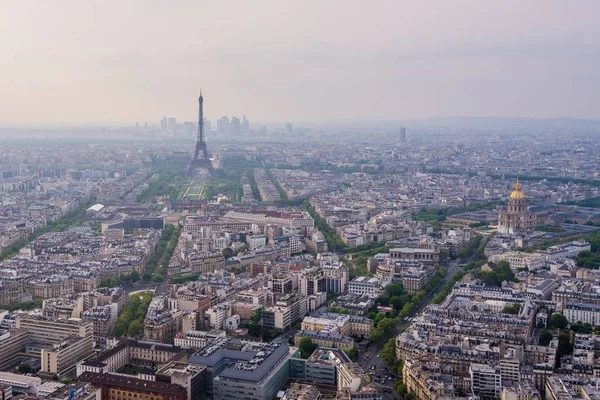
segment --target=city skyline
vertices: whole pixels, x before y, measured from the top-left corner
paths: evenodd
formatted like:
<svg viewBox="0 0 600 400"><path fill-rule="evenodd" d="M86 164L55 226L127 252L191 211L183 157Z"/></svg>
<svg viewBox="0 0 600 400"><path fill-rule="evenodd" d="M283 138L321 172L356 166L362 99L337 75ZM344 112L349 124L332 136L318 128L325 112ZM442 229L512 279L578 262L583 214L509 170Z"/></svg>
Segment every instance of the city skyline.
<svg viewBox="0 0 600 400"><path fill-rule="evenodd" d="M394 1L216 2L25 0L5 4L0 20L3 51L0 55L0 126L0 391L3 400L142 400L600 400L600 115L596 106L600 99L598 2L545 0L489 2Z"/></svg>
<svg viewBox="0 0 600 400"><path fill-rule="evenodd" d="M176 4L158 3L151 5L133 1L117 8L116 3L72 2L62 7L42 2L21 2L7 5L0 19L5 45L0 70L6 78L0 85L0 90L11 95L0 99L1 126L118 125L157 120L161 115L172 115L179 120L194 121L195 110L189 103L201 86L212 101L205 113L215 119L223 115L251 115L257 122L298 122L406 120L440 116L485 116L551 118L557 117L596 118L600 82L594 70L597 64L599 28L593 19L600 7L596 2L507 2L483 5L457 1L450 4L383 2L376 9L357 2L345 2L343 7L260 2L250 9L184 2Z"/></svg>

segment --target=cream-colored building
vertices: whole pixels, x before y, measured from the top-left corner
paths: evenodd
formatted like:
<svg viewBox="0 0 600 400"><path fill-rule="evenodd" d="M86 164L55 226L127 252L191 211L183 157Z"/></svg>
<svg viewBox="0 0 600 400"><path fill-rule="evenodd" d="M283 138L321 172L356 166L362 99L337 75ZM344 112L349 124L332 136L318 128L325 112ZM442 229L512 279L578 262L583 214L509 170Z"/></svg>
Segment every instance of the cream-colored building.
<svg viewBox="0 0 600 400"><path fill-rule="evenodd" d="M336 366L338 374L338 390L348 389L351 391L356 391L361 387L365 374L361 367L356 363L348 363L341 359L335 353L331 352L330 357Z"/></svg>
<svg viewBox="0 0 600 400"><path fill-rule="evenodd" d="M301 330L312 331L316 331L326 333L338 333L343 335L359 337L368 337L375 325L371 319L365 317L352 315L332 313L327 313L317 317L308 316L303 319L301 326Z"/></svg>
<svg viewBox="0 0 600 400"><path fill-rule="evenodd" d="M170 345L149 343L132 340L123 340L119 341L109 341L109 349L102 353L92 360L81 362L77 365L77 377L85 372L104 373L114 372L135 360L154 363L158 365L164 364L180 352L186 352L179 347Z"/></svg>
<svg viewBox="0 0 600 400"><path fill-rule="evenodd" d="M58 344L49 347L41 350L41 371L47 373L55 374L60 377L74 375L77 363L89 357L93 352L92 342L85 337L73 336Z"/></svg>
<svg viewBox="0 0 600 400"><path fill-rule="evenodd" d="M490 256L489 261L496 263L499 261L507 261L510 265L511 270L516 271L520 269L526 268L533 271L541 268L545 266L546 260L543 255L536 253L528 253L517 251L510 251L512 252L507 252Z"/></svg>
<svg viewBox="0 0 600 400"><path fill-rule="evenodd" d="M25 283L23 287L23 291L31 295L34 300L39 300L63 297L75 293L74 288L74 281L70 278L63 280L56 280L49 282L43 280L31 281Z"/></svg>
<svg viewBox="0 0 600 400"><path fill-rule="evenodd" d="M16 321L16 328L26 330L29 335L29 339L41 344L48 345L52 345L60 342L74 335L81 337L90 338L90 343L93 336L93 324L91 321L71 320L55 320L39 317L26 315L18 317Z"/></svg>
<svg viewBox="0 0 600 400"><path fill-rule="evenodd" d="M422 368L422 363L419 361L411 359L405 359L402 374L403 381L406 385L409 392L414 393L419 400L435 400L444 395L444 387L443 383L436 379L439 375L439 365L436 363L429 365L427 369Z"/></svg>
<svg viewBox="0 0 600 400"><path fill-rule="evenodd" d="M305 331L300 330L296 332L294 340L296 346L299 346L301 339L305 337L310 338L312 342L322 347L335 348L345 350L349 350L355 347L354 341L351 337L336 333L331 333L312 331L305 330Z"/></svg>
<svg viewBox="0 0 600 400"><path fill-rule="evenodd" d="M173 343L175 338L181 329L183 317L183 313L181 310L157 309L150 308L144 322L144 339L151 341L169 344Z"/></svg>
<svg viewBox="0 0 600 400"><path fill-rule="evenodd" d="M320 391L316 387L316 386L297 383L292 383L286 391L284 396L281 400L320 400L322 396Z"/></svg>
<svg viewBox="0 0 600 400"><path fill-rule="evenodd" d="M27 332L27 341L47 346L40 351L41 363L41 371L61 375L73 375L77 363L93 354L93 325L92 321L72 320L54 320L41 317L29 316L22 316L16 319L16 327ZM37 355L37 351L28 351L28 354Z"/></svg>
<svg viewBox="0 0 600 400"><path fill-rule="evenodd" d="M0 369L4 370L18 363L19 361L18 354L24 350L27 338L27 332L24 330L17 330L15 331L0 331Z"/></svg>

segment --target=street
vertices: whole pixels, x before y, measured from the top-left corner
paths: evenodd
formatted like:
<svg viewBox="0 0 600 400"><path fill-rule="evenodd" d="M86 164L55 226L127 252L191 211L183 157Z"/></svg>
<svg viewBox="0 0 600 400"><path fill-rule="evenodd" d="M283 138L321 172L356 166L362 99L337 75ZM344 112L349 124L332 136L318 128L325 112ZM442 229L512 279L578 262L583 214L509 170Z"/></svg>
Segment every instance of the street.
<svg viewBox="0 0 600 400"><path fill-rule="evenodd" d="M397 398L394 389L395 382L399 379L396 377L392 377L386 362L381 358L380 354L386 342L382 343L373 343L359 355L357 362L367 374L368 372L372 378L374 383L380 387L383 398L388 400ZM449 265L445 277L435 289L429 293L429 294L421 304L408 318L411 318L420 313L431 301L443 286L459 269L459 264L455 262ZM398 324L395 332L392 337L396 337L407 329L410 323L402 319ZM391 392L386 390L391 388Z"/></svg>

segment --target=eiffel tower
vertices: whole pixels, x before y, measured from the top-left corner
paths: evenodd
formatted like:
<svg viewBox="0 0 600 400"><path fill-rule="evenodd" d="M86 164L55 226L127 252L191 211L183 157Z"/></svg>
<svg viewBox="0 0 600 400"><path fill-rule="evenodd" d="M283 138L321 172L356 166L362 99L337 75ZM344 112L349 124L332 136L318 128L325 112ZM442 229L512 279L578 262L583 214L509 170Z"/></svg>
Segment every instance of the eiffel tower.
<svg viewBox="0 0 600 400"><path fill-rule="evenodd" d="M198 125L197 138L194 155L189 165L188 172L188 176L193 176L203 172L212 174L214 170L211 161L208 156L207 146L205 140L204 129L203 106L203 97L201 92L198 99L199 105L199 112Z"/></svg>

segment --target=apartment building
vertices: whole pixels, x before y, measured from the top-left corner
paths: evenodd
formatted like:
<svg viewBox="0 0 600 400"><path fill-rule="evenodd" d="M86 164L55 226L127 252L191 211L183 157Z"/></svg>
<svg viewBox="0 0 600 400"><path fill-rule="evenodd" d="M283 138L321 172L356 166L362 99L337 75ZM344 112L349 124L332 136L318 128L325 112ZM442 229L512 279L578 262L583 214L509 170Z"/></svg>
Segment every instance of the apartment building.
<svg viewBox="0 0 600 400"><path fill-rule="evenodd" d="M285 294L283 295L278 295L274 304L272 307L267 307L263 312L263 326L282 330L290 328L295 323L306 315L308 308L308 304L307 297L300 294Z"/></svg>
<svg viewBox="0 0 600 400"><path fill-rule="evenodd" d="M156 372L156 381L162 381L181 386L187 390L187 400L200 400L205 398L206 386L206 366L192 365L187 363L173 361L165 365Z"/></svg>
<svg viewBox="0 0 600 400"><path fill-rule="evenodd" d="M41 372L57 375L60 378L75 375L77 363L89 357L93 352L92 344L88 338L76 336L73 336L61 342L41 350Z"/></svg>
<svg viewBox="0 0 600 400"><path fill-rule="evenodd" d="M91 321L73 320L54 320L36 316L26 315L18 317L16 321L16 329L23 329L29 334L29 340L45 345L51 345L62 342L63 340L72 336L77 336L85 338L89 341L91 351L93 351L92 347L93 335L93 324Z"/></svg>
<svg viewBox="0 0 600 400"><path fill-rule="evenodd" d="M563 308L563 313L564 315L570 323L582 322L583 323L588 323L594 326L598 325L600 322L600 304L578 303L567 303Z"/></svg>
<svg viewBox="0 0 600 400"><path fill-rule="evenodd" d="M379 279L375 278L371 278L360 276L355 278L349 282L349 293L353 293L359 295L378 293L380 290L380 283Z"/></svg>
<svg viewBox="0 0 600 400"><path fill-rule="evenodd" d="M144 339L155 342L165 343L169 344L174 342L176 335L180 332L184 313L180 310L171 310L164 308L149 308L149 309L144 322Z"/></svg>
<svg viewBox="0 0 600 400"><path fill-rule="evenodd" d="M472 363L469 369L471 380L471 387L474 394L479 396L483 399L493 400L498 398L502 389L501 380L501 374L498 368L483 364Z"/></svg>
<svg viewBox="0 0 600 400"><path fill-rule="evenodd" d="M27 340L27 331L20 329L22 330L8 331L0 330L0 369L5 370L19 363L19 353L24 351Z"/></svg>

